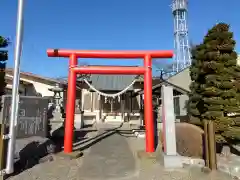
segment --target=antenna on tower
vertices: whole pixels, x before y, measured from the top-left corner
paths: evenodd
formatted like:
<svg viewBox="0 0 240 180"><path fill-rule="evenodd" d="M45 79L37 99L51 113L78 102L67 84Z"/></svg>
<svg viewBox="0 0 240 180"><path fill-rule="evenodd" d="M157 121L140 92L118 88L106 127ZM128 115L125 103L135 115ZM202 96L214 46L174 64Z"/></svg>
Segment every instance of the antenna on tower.
<svg viewBox="0 0 240 180"><path fill-rule="evenodd" d="M172 11L174 18L174 52L175 50L174 57L174 62L172 66L173 70L173 72L178 72L186 68L191 65L191 59L189 42L188 31L187 16L187 12L188 0L173 0L171 5Z"/></svg>

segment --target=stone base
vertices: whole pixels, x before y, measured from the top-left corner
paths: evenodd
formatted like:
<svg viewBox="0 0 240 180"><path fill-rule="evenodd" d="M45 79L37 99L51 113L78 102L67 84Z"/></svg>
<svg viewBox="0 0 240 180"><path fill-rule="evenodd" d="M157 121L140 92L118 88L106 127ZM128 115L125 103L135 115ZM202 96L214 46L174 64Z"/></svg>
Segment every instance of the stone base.
<svg viewBox="0 0 240 180"><path fill-rule="evenodd" d="M54 156L51 154L48 155L40 159L39 160L39 164L42 163L54 161Z"/></svg>
<svg viewBox="0 0 240 180"><path fill-rule="evenodd" d="M210 168L206 167L202 167L201 170L201 172L206 173L208 174L212 172Z"/></svg>
<svg viewBox="0 0 240 180"><path fill-rule="evenodd" d="M146 136L144 131L138 130L133 130L134 135L138 138L145 138L145 136Z"/></svg>
<svg viewBox="0 0 240 180"><path fill-rule="evenodd" d="M141 150L137 152L137 157L140 159L156 159L157 157L157 152L150 153L145 151L146 150Z"/></svg>
<svg viewBox="0 0 240 180"><path fill-rule="evenodd" d="M70 160L75 159L76 159L82 156L84 154L80 151L74 151L71 153L64 153L63 151L55 155L58 157Z"/></svg>
<svg viewBox="0 0 240 180"><path fill-rule="evenodd" d="M175 155L166 155L165 153L161 153L163 154L164 166L164 167L168 169L175 168L183 168L183 164L182 161L181 156Z"/></svg>
<svg viewBox="0 0 240 180"><path fill-rule="evenodd" d="M183 165L193 165L201 168L204 167L205 167L205 161L204 160L199 158L195 158L183 156L181 156L181 158Z"/></svg>

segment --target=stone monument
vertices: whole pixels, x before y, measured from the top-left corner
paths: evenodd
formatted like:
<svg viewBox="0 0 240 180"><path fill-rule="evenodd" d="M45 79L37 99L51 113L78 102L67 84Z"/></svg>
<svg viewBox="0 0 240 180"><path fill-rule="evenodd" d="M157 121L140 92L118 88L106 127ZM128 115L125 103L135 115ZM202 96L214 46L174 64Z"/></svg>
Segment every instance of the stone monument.
<svg viewBox="0 0 240 180"><path fill-rule="evenodd" d="M162 99L162 115L163 129L164 145L163 143L164 149L163 155L164 159L164 167L167 168L182 168L183 166L181 159L181 156L178 155L176 149L176 141L175 122L174 106L173 99L173 87L169 86L162 85L161 93Z"/></svg>

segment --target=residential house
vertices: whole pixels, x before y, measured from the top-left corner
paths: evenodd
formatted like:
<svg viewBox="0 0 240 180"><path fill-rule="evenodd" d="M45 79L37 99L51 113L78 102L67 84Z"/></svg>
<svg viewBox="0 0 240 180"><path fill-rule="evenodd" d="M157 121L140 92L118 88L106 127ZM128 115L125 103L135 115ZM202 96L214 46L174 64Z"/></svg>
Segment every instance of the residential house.
<svg viewBox="0 0 240 180"><path fill-rule="evenodd" d="M41 97L48 96L53 96L54 94L50 89L57 85L58 83L65 87L66 87L67 83L65 82L59 81L53 78L49 78L43 77L39 75L34 74L27 72L20 72L20 79L19 92L21 95L30 96L43 96ZM7 94L11 93L13 80L13 69L11 68L7 68L6 71L5 78L7 83L6 90Z"/></svg>
<svg viewBox="0 0 240 180"><path fill-rule="evenodd" d="M187 112L186 105L188 98L188 93L190 92L189 87L191 80L189 74L189 68L187 68L182 71L172 76L166 80L162 80L157 84L152 86L153 100L155 108L154 111L155 116L154 114L155 119L159 122L161 122L162 111L161 96L161 89L162 85L169 86L173 87L173 92L174 110L177 122L178 120L179 122L182 118L186 118ZM144 96L144 90L142 89L134 94L134 96Z"/></svg>

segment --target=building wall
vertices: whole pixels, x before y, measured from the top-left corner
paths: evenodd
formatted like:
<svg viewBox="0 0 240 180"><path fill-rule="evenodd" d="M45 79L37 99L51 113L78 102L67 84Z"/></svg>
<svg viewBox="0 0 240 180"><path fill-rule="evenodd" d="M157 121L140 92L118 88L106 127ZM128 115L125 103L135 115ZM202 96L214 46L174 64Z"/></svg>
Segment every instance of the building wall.
<svg viewBox="0 0 240 180"><path fill-rule="evenodd" d="M12 90L12 84L7 84L6 87L6 92L5 90L6 94L11 94ZM22 92L24 94L26 88L25 85L21 84L19 86L19 91L22 95Z"/></svg>
<svg viewBox="0 0 240 180"><path fill-rule="evenodd" d="M82 92L83 103L82 108L85 112L94 112L100 108L99 105L99 100L104 107L101 108L107 112L109 112L111 108L110 103L105 103L105 99L102 95L100 98L96 92L92 92L87 89L83 89ZM126 112L135 111L139 111L140 107L140 97L138 96L133 98L129 97L132 95L129 93L125 95L125 108ZM117 99L115 99L115 101L114 108L120 110L119 108L120 105ZM135 89L138 87L134 87L134 90L135 92L139 90L140 89ZM104 92L108 94L114 93L112 92Z"/></svg>
<svg viewBox="0 0 240 180"><path fill-rule="evenodd" d="M239 65L240 67L240 55L238 55L237 61L237 65Z"/></svg>
<svg viewBox="0 0 240 180"><path fill-rule="evenodd" d="M26 92L26 94L24 95L30 96L34 96L38 93L42 95L43 96L53 96L54 94L53 92L48 89L54 87L54 85L50 85L42 82L32 80L24 78L20 78L21 80L32 84L28 85L20 85L22 90ZM12 78L14 76L7 74L6 75L7 76ZM9 87L13 85L8 85Z"/></svg>
<svg viewBox="0 0 240 180"><path fill-rule="evenodd" d="M184 116L188 114L187 113L186 105L189 98L188 95L185 94L180 96L180 102L179 100L180 104L179 102L180 106L180 116Z"/></svg>
<svg viewBox="0 0 240 180"><path fill-rule="evenodd" d="M75 111L78 116L75 120L78 124L83 122L81 121L84 120L84 124L91 124L95 122L99 117L99 119L103 119L105 115L111 111L111 103L109 102L105 103L105 97L101 96L97 96L99 95L95 92L88 91L88 87L83 87L82 91L77 96L76 101L76 107ZM140 98L139 96L132 98L131 99L131 95L129 92L125 95L124 102L125 106L124 111L126 113L131 114L130 119L131 121L131 117L136 116L140 116L136 113L139 113L140 109ZM121 113L120 102L116 98L113 106L113 110L118 112L119 114ZM134 86L134 91L138 91L139 86L137 85L138 86ZM114 93L112 92L104 92L108 94ZM81 112L82 111L85 113L81 114ZM135 118L136 120L136 117L132 118L134 119Z"/></svg>
<svg viewBox="0 0 240 180"><path fill-rule="evenodd" d="M174 99L174 110L176 118L177 122L179 118L182 117L186 116L187 114L186 104L188 99L188 95L182 94L184 95L175 96ZM157 111L157 118L158 122L159 122L163 121L161 120L162 116L162 106L161 104Z"/></svg>
<svg viewBox="0 0 240 180"><path fill-rule="evenodd" d="M191 80L189 68L187 68L177 74L173 76L166 80L169 82L181 88L187 90L185 91L190 91L189 87L191 82Z"/></svg>

